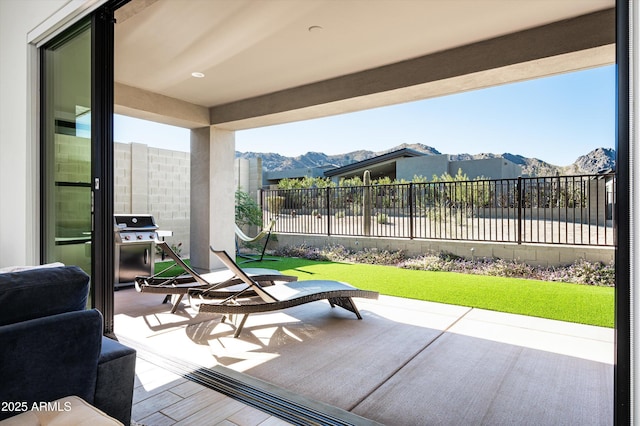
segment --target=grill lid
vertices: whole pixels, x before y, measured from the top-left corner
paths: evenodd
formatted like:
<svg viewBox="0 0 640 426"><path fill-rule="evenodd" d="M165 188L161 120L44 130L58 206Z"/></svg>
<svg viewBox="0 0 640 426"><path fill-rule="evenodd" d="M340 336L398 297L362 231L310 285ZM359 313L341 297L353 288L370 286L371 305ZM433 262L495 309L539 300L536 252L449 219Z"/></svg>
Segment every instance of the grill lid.
<svg viewBox="0 0 640 426"><path fill-rule="evenodd" d="M148 214L131 214L129 215L119 214L114 216L115 230L116 232L137 230L144 231L153 231L159 228L156 224L152 215Z"/></svg>

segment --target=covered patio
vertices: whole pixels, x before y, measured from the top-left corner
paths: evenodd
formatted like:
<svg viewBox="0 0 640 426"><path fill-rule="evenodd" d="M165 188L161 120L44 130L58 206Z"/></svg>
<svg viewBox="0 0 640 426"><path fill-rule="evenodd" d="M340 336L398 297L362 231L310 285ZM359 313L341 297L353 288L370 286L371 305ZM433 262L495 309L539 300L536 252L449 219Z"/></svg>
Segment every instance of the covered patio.
<svg viewBox="0 0 640 426"><path fill-rule="evenodd" d="M119 114L191 129L191 157L189 254L194 266L205 270L220 266L208 253L209 244L233 253L235 132L442 96L613 64L615 60L615 0L575 0L564 2L532 2L488 1L464 2L407 0L366 2L358 0L339 2L328 0L293 2L286 0L229 2L225 1L179 2L168 0L132 0L115 11L114 112ZM146 196L132 200L132 209L144 212ZM144 195L153 185L137 190Z"/></svg>
<svg viewBox="0 0 640 426"><path fill-rule="evenodd" d="M337 114L456 93L615 63L615 13L613 0L550 2L481 2L419 1L340 2L322 1L175 2L168 0L133 0L116 11L115 113L191 128L190 255L193 266L206 271L219 266L209 254L208 245L234 253L234 131ZM611 424L613 417L613 330L386 297L373 301L357 301L365 320L360 322L320 301L282 312L251 316L240 339L233 339L231 327L219 324L219 317L198 315L189 305L171 315L159 296L139 295L131 289L115 292L115 333L120 339L139 349L140 357L180 375L195 374L205 382L217 374L234 383L229 391L239 398L245 388L273 396L265 407L298 424L313 424L300 419L310 413L337 419L337 424L364 424L369 421L393 425L440 424Z"/></svg>
<svg viewBox="0 0 640 426"><path fill-rule="evenodd" d="M383 296L378 301L356 300L364 320L358 321L348 312L317 302L279 312L251 315L240 338L233 338L233 325L221 323L218 315L198 314L197 309L185 302L175 314L171 314L161 295L140 294L129 288L116 292L115 326L118 338L138 349L140 359L175 374L235 395L236 399L277 418L283 418L294 424L366 424L406 425L429 424L523 424L540 425L575 424L594 425L611 424L613 416L613 387L614 331L609 329L462 307ZM147 416L176 412L176 400L156 397L151 400L140 398L134 408L134 420L144 423ZM210 395L213 404L219 396L215 392ZM219 373L228 378L220 382ZM156 412L148 411L151 402Z"/></svg>

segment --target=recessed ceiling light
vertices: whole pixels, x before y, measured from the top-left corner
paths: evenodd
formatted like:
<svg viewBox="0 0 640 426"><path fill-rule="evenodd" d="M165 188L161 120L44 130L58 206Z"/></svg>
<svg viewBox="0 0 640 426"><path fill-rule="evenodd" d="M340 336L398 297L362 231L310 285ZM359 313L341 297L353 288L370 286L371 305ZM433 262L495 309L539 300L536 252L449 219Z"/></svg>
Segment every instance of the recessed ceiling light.
<svg viewBox="0 0 640 426"><path fill-rule="evenodd" d="M311 32L317 32L323 30L323 27L317 25L313 25L313 26L308 27L308 31Z"/></svg>
<svg viewBox="0 0 640 426"><path fill-rule="evenodd" d="M193 72L191 75L196 78L201 78L205 77L205 74L200 72Z"/></svg>

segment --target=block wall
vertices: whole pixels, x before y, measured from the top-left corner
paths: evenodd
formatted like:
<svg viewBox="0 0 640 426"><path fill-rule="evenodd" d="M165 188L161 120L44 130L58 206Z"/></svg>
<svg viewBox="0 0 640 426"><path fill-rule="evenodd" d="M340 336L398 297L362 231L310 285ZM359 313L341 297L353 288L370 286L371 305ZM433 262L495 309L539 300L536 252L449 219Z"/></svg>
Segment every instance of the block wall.
<svg viewBox="0 0 640 426"><path fill-rule="evenodd" d="M177 245L181 242L181 255L188 256L190 244L190 225L189 221L190 201L190 153L154 148L143 144L133 143L129 144L115 143L114 152L115 181L114 210L116 214L152 214L161 230L173 231L173 235L165 238L168 243Z"/></svg>

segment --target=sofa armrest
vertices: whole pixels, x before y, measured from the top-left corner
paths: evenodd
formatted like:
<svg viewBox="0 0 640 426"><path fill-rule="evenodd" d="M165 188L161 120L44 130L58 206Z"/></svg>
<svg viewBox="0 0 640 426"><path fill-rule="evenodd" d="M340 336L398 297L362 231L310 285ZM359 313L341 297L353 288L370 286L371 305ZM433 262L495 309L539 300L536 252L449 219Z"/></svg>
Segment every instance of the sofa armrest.
<svg viewBox="0 0 640 426"><path fill-rule="evenodd" d="M114 340L102 337L102 349L98 363L97 380L95 392L94 405L99 409L126 425L130 425L135 372L136 351Z"/></svg>
<svg viewBox="0 0 640 426"><path fill-rule="evenodd" d="M87 310L60 314L7 325L0 326L0 401L14 401L25 402L30 406L34 403L53 401L69 395L77 395L91 404L94 398L98 359L102 342L102 316L97 310ZM0 420L17 414L0 411Z"/></svg>

